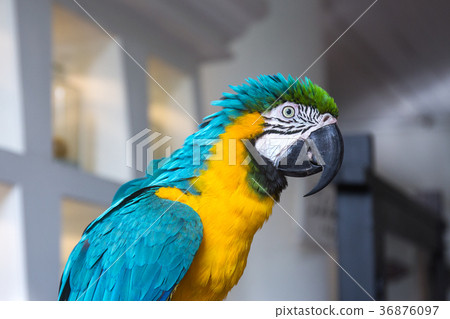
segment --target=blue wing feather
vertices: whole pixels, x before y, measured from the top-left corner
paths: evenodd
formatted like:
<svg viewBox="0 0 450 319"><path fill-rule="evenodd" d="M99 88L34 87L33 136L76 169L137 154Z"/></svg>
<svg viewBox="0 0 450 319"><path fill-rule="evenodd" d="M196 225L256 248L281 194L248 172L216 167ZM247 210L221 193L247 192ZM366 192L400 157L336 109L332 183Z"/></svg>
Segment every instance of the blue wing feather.
<svg viewBox="0 0 450 319"><path fill-rule="evenodd" d="M201 243L203 231L201 220L197 213L187 205L157 197L152 188L145 188L117 201L103 214L87 227L80 241L71 253L62 276L59 300L166 300L187 271Z"/></svg>

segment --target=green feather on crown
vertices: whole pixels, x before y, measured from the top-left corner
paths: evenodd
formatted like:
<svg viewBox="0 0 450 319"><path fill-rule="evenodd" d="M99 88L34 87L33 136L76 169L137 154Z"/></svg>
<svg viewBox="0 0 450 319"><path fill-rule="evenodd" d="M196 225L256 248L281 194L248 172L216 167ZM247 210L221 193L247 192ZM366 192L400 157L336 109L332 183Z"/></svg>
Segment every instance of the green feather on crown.
<svg viewBox="0 0 450 319"><path fill-rule="evenodd" d="M226 108L252 112L256 111L262 113L287 101L302 105L315 107L321 113L329 113L337 118L338 114L338 109L333 99L327 92L307 78L305 80L295 79L290 75L286 79L280 72L276 75L260 75L257 80L249 78L245 83L239 86L229 86L237 93L235 94L224 92L221 100L213 101L212 105L220 106Z"/></svg>

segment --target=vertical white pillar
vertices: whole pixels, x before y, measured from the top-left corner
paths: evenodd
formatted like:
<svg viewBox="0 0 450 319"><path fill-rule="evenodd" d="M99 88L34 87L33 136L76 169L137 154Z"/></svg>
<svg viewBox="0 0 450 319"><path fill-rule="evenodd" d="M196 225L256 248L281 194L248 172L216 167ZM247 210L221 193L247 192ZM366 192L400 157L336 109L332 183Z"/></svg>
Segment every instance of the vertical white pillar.
<svg viewBox="0 0 450 319"><path fill-rule="evenodd" d="M51 113L50 109L51 65L51 6L48 0L31 1L25 0L16 0L20 52L19 56L20 60L25 124L26 148L28 167L39 167L36 171L33 178L25 181L23 186L25 238L27 262L27 271L29 294L30 299L55 300L57 294L59 270L59 247L60 221L58 200L55 194L54 186L50 181L52 176L47 176L41 168L42 161L51 161L52 156L51 141Z"/></svg>

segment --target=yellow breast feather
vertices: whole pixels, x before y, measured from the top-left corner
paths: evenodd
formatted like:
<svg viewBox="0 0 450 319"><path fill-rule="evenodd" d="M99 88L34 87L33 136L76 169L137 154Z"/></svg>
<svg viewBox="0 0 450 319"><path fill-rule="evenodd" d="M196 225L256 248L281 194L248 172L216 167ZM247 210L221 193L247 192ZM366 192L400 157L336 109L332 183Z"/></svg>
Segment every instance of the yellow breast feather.
<svg viewBox="0 0 450 319"><path fill-rule="evenodd" d="M183 194L181 190L174 188L161 188L156 193L158 197L182 202L193 208L199 215L202 221L204 230L202 243L188 271L173 294L172 300L223 300L231 289L238 282L244 271L252 239L257 230L261 227L271 214L274 201L269 197L263 197L255 192L248 184L248 165L241 165L247 158L248 154L241 139L250 139L262 132L262 120L259 113L252 113L241 117L227 127L224 133L220 137L220 141L213 146L211 151L214 155L208 160L207 168L198 178L194 185L201 195Z"/></svg>

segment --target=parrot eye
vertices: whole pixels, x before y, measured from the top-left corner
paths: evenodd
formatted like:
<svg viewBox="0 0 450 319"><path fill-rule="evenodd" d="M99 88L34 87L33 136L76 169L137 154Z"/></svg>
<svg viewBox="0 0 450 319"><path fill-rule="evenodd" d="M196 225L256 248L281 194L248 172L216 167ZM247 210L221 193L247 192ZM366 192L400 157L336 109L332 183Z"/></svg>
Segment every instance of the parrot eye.
<svg viewBox="0 0 450 319"><path fill-rule="evenodd" d="M295 111L294 107L290 106L287 106L283 108L282 111L283 116L287 118L291 118L295 115Z"/></svg>

